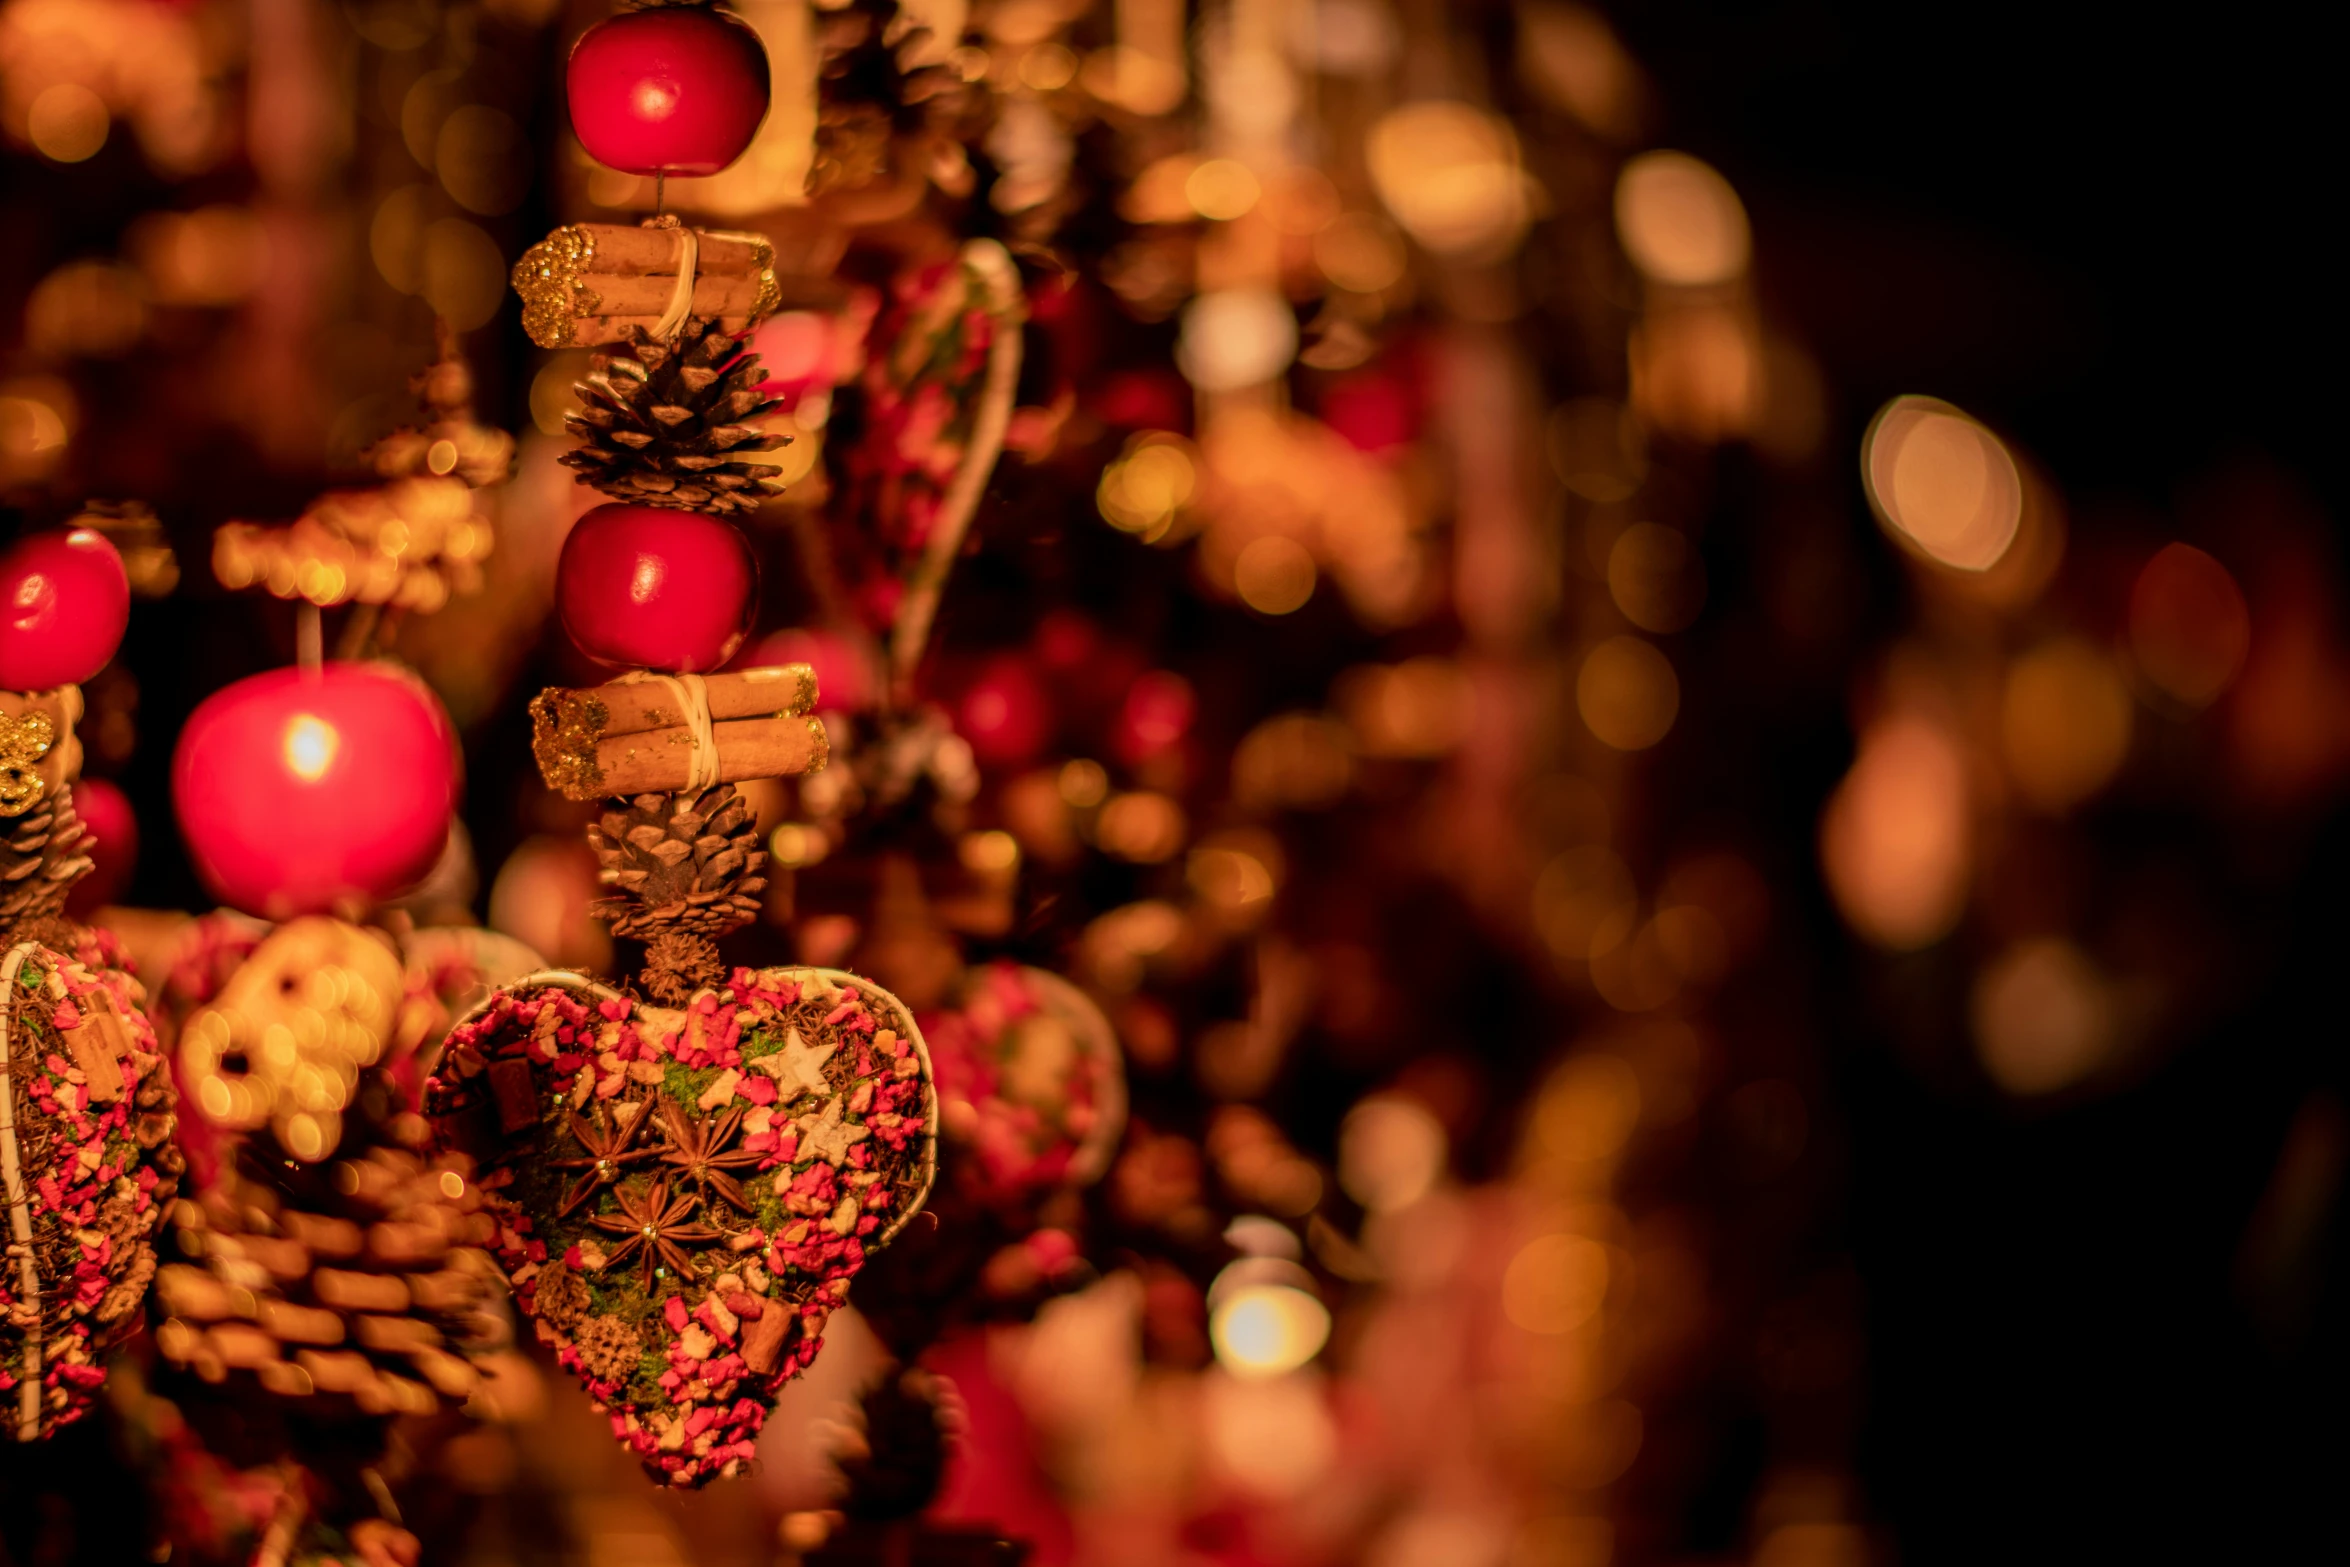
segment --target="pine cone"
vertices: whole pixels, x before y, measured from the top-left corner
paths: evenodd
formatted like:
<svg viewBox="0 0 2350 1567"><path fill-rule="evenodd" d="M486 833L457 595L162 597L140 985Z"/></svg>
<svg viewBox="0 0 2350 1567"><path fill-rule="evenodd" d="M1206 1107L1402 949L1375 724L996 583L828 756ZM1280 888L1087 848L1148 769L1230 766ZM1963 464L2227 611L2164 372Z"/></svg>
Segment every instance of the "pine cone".
<svg viewBox="0 0 2350 1567"><path fill-rule="evenodd" d="M592 905L593 912L608 921L615 936L650 941L669 931L714 939L751 921L759 912L767 854L759 843L751 810L732 785L720 785L701 793L645 794L609 810L589 828L589 840L601 863L600 880L615 892Z"/></svg>
<svg viewBox="0 0 2350 1567"><path fill-rule="evenodd" d="M232 1370L250 1370L266 1390L284 1397L346 1395L369 1414L427 1414L468 1397L481 1382L474 1359L505 1347L509 1335L494 1263L476 1247L491 1227L461 1166L427 1162L404 1147L380 1146L325 1166L279 1172L241 1152L200 1197L178 1203L179 1247L191 1260L164 1265L155 1279L155 1298L167 1319L155 1337L162 1356L215 1382Z"/></svg>
<svg viewBox="0 0 2350 1567"><path fill-rule="evenodd" d="M622 1381L633 1374L645 1352L643 1340L635 1329L615 1318L607 1316L591 1316L580 1322L575 1336L583 1368L599 1381Z"/></svg>
<svg viewBox="0 0 2350 1567"><path fill-rule="evenodd" d="M907 58L929 41L929 28L895 0L849 0L845 5L815 13L815 33L818 52L818 122L807 188L810 195L865 185L886 171L894 138L929 128L952 130L974 95L956 73L937 63L907 67Z"/></svg>
<svg viewBox="0 0 2350 1567"><path fill-rule="evenodd" d="M584 406L566 417L566 428L584 442L559 460L580 470L579 481L628 503L723 514L748 511L785 487L770 464L736 460L742 454L771 451L786 441L751 422L779 405L762 395L760 364L717 319L692 318L674 343L660 342L639 328L632 346L594 355L589 376L574 387Z"/></svg>
<svg viewBox="0 0 2350 1567"><path fill-rule="evenodd" d="M88 832L72 805L70 789L61 787L49 792L23 815L7 822L0 843L0 935L11 943L61 914L70 890L93 866L86 851Z"/></svg>
<svg viewBox="0 0 2350 1567"><path fill-rule="evenodd" d="M654 937L647 945L642 981L644 990L659 1003L675 1006L683 1005L699 989L715 985L725 976L718 949L709 938L671 929Z"/></svg>

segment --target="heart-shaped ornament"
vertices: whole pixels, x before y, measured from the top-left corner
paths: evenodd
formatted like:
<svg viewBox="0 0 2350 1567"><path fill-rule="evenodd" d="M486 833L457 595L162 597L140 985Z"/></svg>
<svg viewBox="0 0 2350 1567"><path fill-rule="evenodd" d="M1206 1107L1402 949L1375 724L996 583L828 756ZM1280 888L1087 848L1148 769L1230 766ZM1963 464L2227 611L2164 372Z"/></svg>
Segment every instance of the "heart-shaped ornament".
<svg viewBox="0 0 2350 1567"><path fill-rule="evenodd" d="M32 941L16 944L0 956L0 1196L10 1251L0 1279L0 1430L16 1441L36 1440L86 1414L104 1377L105 1350L132 1331L156 1266L154 1238L183 1166L172 1138L176 1098L132 980L118 968L119 952L84 932L72 957Z"/></svg>
<svg viewBox="0 0 2350 1567"><path fill-rule="evenodd" d="M538 973L501 989L453 1027L426 1101L445 1138L480 1161L480 1184L500 1226L492 1248L540 1337L610 1415L614 1434L660 1480L686 1488L741 1470L780 1389L814 1360L824 1327L868 1255L900 1231L927 1198L935 1162L937 1111L928 1052L910 1011L885 989L842 971L794 967L734 971L726 989L700 991L681 1009L651 1007L576 973Z"/></svg>

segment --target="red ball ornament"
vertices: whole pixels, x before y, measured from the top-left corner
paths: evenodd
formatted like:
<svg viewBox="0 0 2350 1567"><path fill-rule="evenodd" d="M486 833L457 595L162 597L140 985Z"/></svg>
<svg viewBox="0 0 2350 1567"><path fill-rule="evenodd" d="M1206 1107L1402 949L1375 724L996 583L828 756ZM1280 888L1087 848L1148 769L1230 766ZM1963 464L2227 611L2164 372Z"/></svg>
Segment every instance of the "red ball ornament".
<svg viewBox="0 0 2350 1567"><path fill-rule="evenodd" d="M1027 661L1013 654L992 659L964 691L954 710L955 727L982 763L1016 766L1035 757L1051 737L1054 721L1051 699Z"/></svg>
<svg viewBox="0 0 2350 1567"><path fill-rule="evenodd" d="M740 647L751 627L756 605L757 564L746 538L728 522L702 514L626 504L606 504L583 515L565 541L557 568L556 605L564 630L587 656L608 664L673 672L708 672L722 667Z"/></svg>
<svg viewBox="0 0 2350 1567"><path fill-rule="evenodd" d="M87 528L34 534L20 540L0 558L0 690L32 691L81 682L96 674L112 658L127 625L130 593L126 571L114 546L98 532Z"/></svg>
<svg viewBox="0 0 2350 1567"><path fill-rule="evenodd" d="M584 148L599 162L627 174L714 175L742 154L767 114L770 100L770 72L764 44L747 24L709 5L671 5L618 14L590 27L575 44L567 68L566 87L571 123Z"/></svg>
<svg viewBox="0 0 2350 1567"><path fill-rule="evenodd" d="M129 883L137 861L139 842L137 819L129 800L120 787L107 779L85 777L71 784L72 807L89 832L82 849L93 860L93 869L68 893L67 912L80 919L99 907L115 902Z"/></svg>
<svg viewBox="0 0 2350 1567"><path fill-rule="evenodd" d="M209 889L225 903L274 921L392 897L430 873L443 849L458 791L457 746L451 724L436 696L412 676L376 663L329 663L317 669L279 669L238 681L200 703L181 733L173 764L174 805L193 863Z"/></svg>

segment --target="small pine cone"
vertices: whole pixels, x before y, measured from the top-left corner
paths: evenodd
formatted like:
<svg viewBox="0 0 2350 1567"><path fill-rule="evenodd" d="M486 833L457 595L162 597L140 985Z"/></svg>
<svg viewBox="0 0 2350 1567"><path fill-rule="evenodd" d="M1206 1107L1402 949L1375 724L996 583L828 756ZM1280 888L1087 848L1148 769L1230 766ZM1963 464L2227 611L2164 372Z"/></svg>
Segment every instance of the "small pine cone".
<svg viewBox="0 0 2350 1567"><path fill-rule="evenodd" d="M594 355L589 376L574 387L583 406L566 417L566 429L584 443L559 460L579 470L579 480L627 503L721 514L750 511L785 487L770 464L740 460L744 455L773 450L786 440L754 422L780 405L761 392L763 369L718 319L692 318L674 343L658 341L639 328L632 345Z"/></svg>
<svg viewBox="0 0 2350 1567"><path fill-rule="evenodd" d="M60 916L73 885L93 868L87 850L88 831L73 808L70 789L61 787L46 794L23 814L0 829L0 935L12 943Z"/></svg>
<svg viewBox="0 0 2350 1567"><path fill-rule="evenodd" d="M647 946L643 978L644 990L661 1004L673 1006L683 1005L697 990L715 985L725 976L716 945L706 937L670 929L654 936Z"/></svg>
<svg viewBox="0 0 2350 1567"><path fill-rule="evenodd" d="M588 832L601 866L600 880L614 892L594 903L592 911L609 922L615 936L648 941L670 930L713 940L752 921L759 911L767 855L759 842L752 811L732 785L721 785L700 793L646 794L607 810Z"/></svg>
<svg viewBox="0 0 2350 1567"><path fill-rule="evenodd" d="M590 1306L590 1296L585 1282L561 1261L547 1264L538 1277L534 1299L534 1315L556 1327L567 1329L580 1320Z"/></svg>
<svg viewBox="0 0 2350 1567"><path fill-rule="evenodd" d="M619 1381L631 1376L643 1357L644 1345L638 1332L622 1321L608 1316L588 1316L578 1323L576 1338L583 1368L599 1381Z"/></svg>

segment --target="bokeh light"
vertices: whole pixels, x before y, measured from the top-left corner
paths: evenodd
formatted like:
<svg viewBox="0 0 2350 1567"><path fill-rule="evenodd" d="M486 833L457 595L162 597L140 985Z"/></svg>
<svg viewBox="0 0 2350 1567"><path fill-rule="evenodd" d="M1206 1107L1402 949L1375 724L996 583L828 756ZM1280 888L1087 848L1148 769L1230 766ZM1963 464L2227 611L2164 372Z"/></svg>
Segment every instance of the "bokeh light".
<svg viewBox="0 0 2350 1567"><path fill-rule="evenodd" d="M1340 1130L1338 1173L1341 1187L1368 1211L1385 1212L1407 1207L1431 1190L1445 1171L1448 1141L1443 1126L1424 1104L1404 1094L1381 1094L1363 1100L1349 1112Z"/></svg>
<svg viewBox="0 0 2350 1567"><path fill-rule="evenodd" d="M1878 518L1891 533L1939 565L1978 574L1996 565L2014 542L2024 511L2024 482L2012 455L1996 436L1956 408L1932 398L1906 395L1889 403L1876 415L1864 437L1862 467L1867 491Z"/></svg>
<svg viewBox="0 0 2350 1567"><path fill-rule="evenodd" d="M1242 547L1234 562L1234 587L1244 603L1261 614L1276 616L1292 613L1311 599L1317 575L1312 555L1296 541L1281 535L1265 535Z"/></svg>
<svg viewBox="0 0 2350 1567"><path fill-rule="evenodd" d="M1494 255L1514 247L1531 219L1530 181L1521 167L1517 134L1507 121L1455 100L1426 100L1394 108L1373 124L1364 146L1373 182L1383 203L1405 230L1430 250L1447 255Z"/></svg>
<svg viewBox="0 0 2350 1567"><path fill-rule="evenodd" d="M1286 1283L1245 1283L1219 1294L1210 1316L1210 1335L1219 1364L1238 1378L1273 1378L1304 1366L1320 1353L1328 1339L1332 1320L1327 1306L1305 1290Z"/></svg>
<svg viewBox="0 0 2350 1567"><path fill-rule="evenodd" d="M2249 609L2235 579L2218 560L2191 545L2173 541L2148 560L2133 585L2129 606L2129 644L2136 670L2161 693L2191 710L2207 706L2228 688L2242 668L2250 646L2252 630Z"/></svg>
<svg viewBox="0 0 2350 1567"><path fill-rule="evenodd" d="M1636 523L1618 536L1608 555L1607 578L1611 596L1628 621L1642 630L1659 633L1678 632L1693 623L1704 601L1703 570L1687 537L1678 530L1651 523Z"/></svg>
<svg viewBox="0 0 2350 1567"><path fill-rule="evenodd" d="M1187 379L1202 392L1233 392L1271 380L1286 370L1295 357L1298 344L1297 319L1286 299L1269 289L1235 288L1200 294L1183 311L1175 360Z"/></svg>
<svg viewBox="0 0 2350 1567"><path fill-rule="evenodd" d="M2020 942L2001 954L1979 974L1972 996L1971 1015L1976 1050L1987 1074L2004 1091L2024 1098L2065 1090L2105 1064L2115 1039L2112 990L2092 960L2070 941L2049 936Z"/></svg>
<svg viewBox="0 0 2350 1567"><path fill-rule="evenodd" d="M2008 772L2024 798L2045 811L2063 812L2108 785L2127 757L2132 727L2133 703L2111 656L2081 637L2055 639L2017 659L2008 673L2001 711L2001 736Z"/></svg>
<svg viewBox="0 0 2350 1567"><path fill-rule="evenodd" d="M1859 755L1823 811L1820 842L1823 867L1840 912L1856 931L1874 943L1900 951L1926 947L1948 933L1963 912L1972 859L1969 792L1964 755L1943 728L1922 716L1903 713L1871 726L1861 737Z"/></svg>
<svg viewBox="0 0 2350 1567"><path fill-rule="evenodd" d="M1593 736L1619 751L1640 751L1654 746L1670 732L1679 710L1679 683L1670 661L1651 644L1631 636L1615 636L1597 645L1585 657L1576 679L1576 708Z"/></svg>
<svg viewBox="0 0 2350 1567"><path fill-rule="evenodd" d="M1584 1326L1597 1314L1607 1293L1610 1269L1606 1247L1581 1235L1545 1234L1526 1243L1509 1261L1502 1282L1502 1305L1509 1322L1527 1332L1544 1335L1563 1335Z"/></svg>
<svg viewBox="0 0 2350 1567"><path fill-rule="evenodd" d="M1659 283L1693 287L1729 282L1745 272L1751 253L1751 234L1744 207L1727 181L1709 165L1680 152L1660 151L1641 154L1627 161L1617 181L1614 204L1617 233L1627 255L1645 276Z"/></svg>

